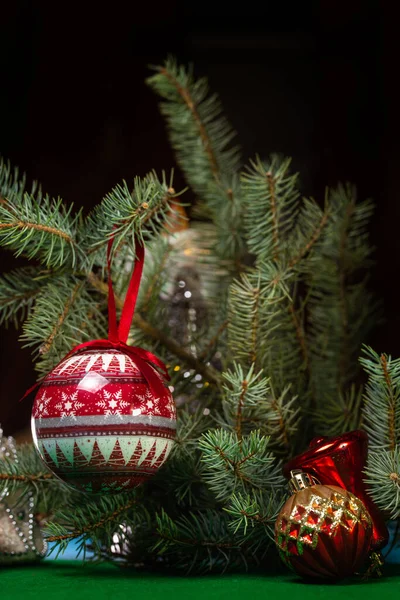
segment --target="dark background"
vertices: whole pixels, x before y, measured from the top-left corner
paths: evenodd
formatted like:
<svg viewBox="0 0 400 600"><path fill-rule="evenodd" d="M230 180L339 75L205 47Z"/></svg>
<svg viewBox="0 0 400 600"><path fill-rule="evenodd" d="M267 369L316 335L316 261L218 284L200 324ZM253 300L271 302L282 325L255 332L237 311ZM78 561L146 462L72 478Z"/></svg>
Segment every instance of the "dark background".
<svg viewBox="0 0 400 600"><path fill-rule="evenodd" d="M293 156L293 168L302 172L303 193L322 198L325 185L347 180L356 183L361 198L372 196L378 205L370 233L377 248L378 264L371 283L384 301L386 321L371 340L377 350L400 356L400 321L397 307L399 255L398 219L400 212L397 176L399 154L397 16L388 3L347 0L311 2L241 2L236 4L216 1L113 2L101 9L99 3L33 2L14 1L0 3L0 153L28 174L28 178L40 180L46 192L89 209L120 180L144 174L151 169L169 169L175 164L154 94L144 84L149 64L159 64L171 52L182 62L193 62L199 75L208 75L212 88L220 94L227 114L239 134L246 158L257 153L266 157L272 150ZM8 434L23 429L29 421L31 400L18 404L18 399L35 379L29 351L20 349L16 331L1 329L0 421ZM0 255L2 272L20 263L3 250ZM184 181L178 172L175 187L182 187Z"/></svg>

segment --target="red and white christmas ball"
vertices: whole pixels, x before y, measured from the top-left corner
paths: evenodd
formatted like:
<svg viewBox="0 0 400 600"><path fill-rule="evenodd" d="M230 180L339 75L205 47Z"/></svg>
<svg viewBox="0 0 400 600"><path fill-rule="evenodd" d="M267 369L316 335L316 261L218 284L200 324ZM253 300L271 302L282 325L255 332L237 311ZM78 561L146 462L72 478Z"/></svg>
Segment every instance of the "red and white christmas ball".
<svg viewBox="0 0 400 600"><path fill-rule="evenodd" d="M46 466L65 482L82 491L97 493L112 493L125 491L138 485L157 472L167 458L171 450L176 429L176 409L170 390L166 388L164 397L155 397L132 356L117 349L87 349L65 359L44 379L35 398L32 415L32 432L35 445ZM153 369L157 376L162 377Z"/></svg>

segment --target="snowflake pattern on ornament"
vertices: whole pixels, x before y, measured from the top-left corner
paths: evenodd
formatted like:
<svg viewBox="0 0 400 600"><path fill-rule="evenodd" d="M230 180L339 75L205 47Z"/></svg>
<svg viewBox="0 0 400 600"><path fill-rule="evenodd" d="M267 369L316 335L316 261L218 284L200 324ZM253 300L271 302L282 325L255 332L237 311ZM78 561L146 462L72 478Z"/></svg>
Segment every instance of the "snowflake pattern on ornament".
<svg viewBox="0 0 400 600"><path fill-rule="evenodd" d="M71 417L76 420L76 411L83 407L85 405L82 403L77 401L78 392L77 391L69 395L62 391L61 398L62 396L62 402L58 403L56 407L61 413L61 420L67 417Z"/></svg>
<svg viewBox="0 0 400 600"><path fill-rule="evenodd" d="M49 414L48 409L48 405L52 397L47 397L47 391L43 390L42 396L38 399L37 404L37 408L35 418L39 418L40 422L42 422L42 418L48 416Z"/></svg>
<svg viewBox="0 0 400 600"><path fill-rule="evenodd" d="M102 399L95 404L103 409L105 418L112 415L122 417L122 412L124 408L130 406L130 403L122 399L122 391L120 390L114 393L104 390Z"/></svg>
<svg viewBox="0 0 400 600"><path fill-rule="evenodd" d="M145 394L139 395L137 395L137 399L139 400L141 408L142 408L146 411L158 410L159 408L160 398L158 398L154 397L150 390L147 389Z"/></svg>

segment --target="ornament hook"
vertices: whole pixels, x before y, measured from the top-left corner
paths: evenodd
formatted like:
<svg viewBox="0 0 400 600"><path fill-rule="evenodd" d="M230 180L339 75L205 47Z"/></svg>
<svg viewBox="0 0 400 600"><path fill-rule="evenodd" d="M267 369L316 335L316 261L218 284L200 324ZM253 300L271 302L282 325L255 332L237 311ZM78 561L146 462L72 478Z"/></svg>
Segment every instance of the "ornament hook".
<svg viewBox="0 0 400 600"><path fill-rule="evenodd" d="M299 469L295 469L290 471L291 478L289 481L289 486L292 493L297 492L312 486L320 483L317 479L313 477L309 474Z"/></svg>

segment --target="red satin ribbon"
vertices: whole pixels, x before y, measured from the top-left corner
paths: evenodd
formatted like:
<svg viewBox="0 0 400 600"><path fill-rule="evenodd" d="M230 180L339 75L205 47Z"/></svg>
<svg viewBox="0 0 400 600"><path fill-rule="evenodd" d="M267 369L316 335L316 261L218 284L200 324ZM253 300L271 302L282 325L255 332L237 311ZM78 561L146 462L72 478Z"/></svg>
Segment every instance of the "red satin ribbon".
<svg viewBox="0 0 400 600"><path fill-rule="evenodd" d="M143 269L145 252L144 247L136 237L135 243L136 257L135 264L126 295L119 324L117 322L116 305L111 273L111 252L114 239L110 238L107 249L108 287L108 312L109 322L108 339L91 340L75 346L62 361L86 348L95 349L117 349L129 355L133 360L143 375L154 395L159 398L169 395L168 391L156 370L157 368L166 380L170 379L166 366L160 359L150 352L138 347L130 346L126 343L134 314ZM26 392L23 399L34 390L44 380L41 380Z"/></svg>

